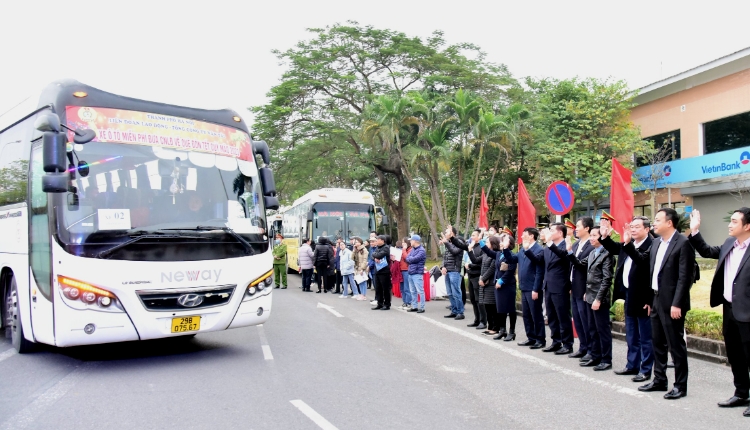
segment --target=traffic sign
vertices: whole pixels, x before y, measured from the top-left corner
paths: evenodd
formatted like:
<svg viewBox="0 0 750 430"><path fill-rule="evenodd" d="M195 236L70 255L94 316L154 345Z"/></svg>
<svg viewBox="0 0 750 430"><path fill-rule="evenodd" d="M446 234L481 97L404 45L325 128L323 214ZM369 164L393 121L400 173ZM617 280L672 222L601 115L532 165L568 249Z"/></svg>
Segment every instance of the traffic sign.
<svg viewBox="0 0 750 430"><path fill-rule="evenodd" d="M574 191L570 185L563 181L555 181L547 188L545 201L548 207L553 214L558 215L563 215L569 213L572 209L575 202Z"/></svg>

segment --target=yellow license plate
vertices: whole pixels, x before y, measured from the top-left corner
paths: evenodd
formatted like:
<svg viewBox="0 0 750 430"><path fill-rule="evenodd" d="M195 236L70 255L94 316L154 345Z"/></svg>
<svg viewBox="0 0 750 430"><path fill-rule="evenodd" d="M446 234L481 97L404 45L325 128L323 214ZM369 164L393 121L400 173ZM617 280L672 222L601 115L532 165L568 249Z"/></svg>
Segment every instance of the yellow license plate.
<svg viewBox="0 0 750 430"><path fill-rule="evenodd" d="M188 316L184 317L172 318L171 331L173 333L177 333L193 331L198 331L200 328L200 324L201 316Z"/></svg>

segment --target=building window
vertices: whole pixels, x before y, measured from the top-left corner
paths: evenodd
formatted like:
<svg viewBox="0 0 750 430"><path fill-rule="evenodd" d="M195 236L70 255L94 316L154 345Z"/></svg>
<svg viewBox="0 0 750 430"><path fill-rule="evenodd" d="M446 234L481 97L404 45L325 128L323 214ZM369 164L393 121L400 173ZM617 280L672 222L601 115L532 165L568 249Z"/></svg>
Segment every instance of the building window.
<svg viewBox="0 0 750 430"><path fill-rule="evenodd" d="M679 129L644 138L644 140L653 142L654 148L658 150L655 154L650 156L636 159L636 167L640 167L653 164L657 164L682 158L681 157L681 144L680 131Z"/></svg>
<svg viewBox="0 0 750 430"><path fill-rule="evenodd" d="M718 152L750 146L750 112L746 112L741 114L732 116L709 122L703 123L705 154Z"/></svg>

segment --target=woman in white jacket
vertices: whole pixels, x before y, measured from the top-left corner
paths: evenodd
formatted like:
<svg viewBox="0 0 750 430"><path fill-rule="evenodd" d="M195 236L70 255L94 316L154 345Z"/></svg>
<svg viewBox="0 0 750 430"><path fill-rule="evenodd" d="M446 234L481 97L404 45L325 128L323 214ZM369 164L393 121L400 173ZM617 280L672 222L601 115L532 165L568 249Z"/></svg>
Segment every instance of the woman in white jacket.
<svg viewBox="0 0 750 430"><path fill-rule="evenodd" d="M339 244L340 270L342 278L342 294L339 298L348 298L349 296L348 290L350 287L353 294L355 292L356 286L354 279L355 265L353 258L352 252L346 247L346 243L342 241Z"/></svg>

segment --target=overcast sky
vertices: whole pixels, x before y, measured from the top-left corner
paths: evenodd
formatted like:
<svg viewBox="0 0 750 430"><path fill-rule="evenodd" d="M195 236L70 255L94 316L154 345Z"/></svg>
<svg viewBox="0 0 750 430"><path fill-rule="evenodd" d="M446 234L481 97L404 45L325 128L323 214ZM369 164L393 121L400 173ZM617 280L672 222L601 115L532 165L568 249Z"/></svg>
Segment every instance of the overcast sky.
<svg viewBox="0 0 750 430"><path fill-rule="evenodd" d="M205 108L232 108L245 114L247 107L264 103L267 91L279 81L282 71L271 49L284 50L309 37L305 29L353 20L380 28L389 28L426 39L436 29L443 30L449 43L472 42L487 52L489 61L506 64L515 76L567 78L573 76L624 79L635 89L750 46L750 1L679 2L675 1L492 1L333 1L161 1L7 0L0 2L0 114L55 79L71 78L113 93L162 102Z"/></svg>

